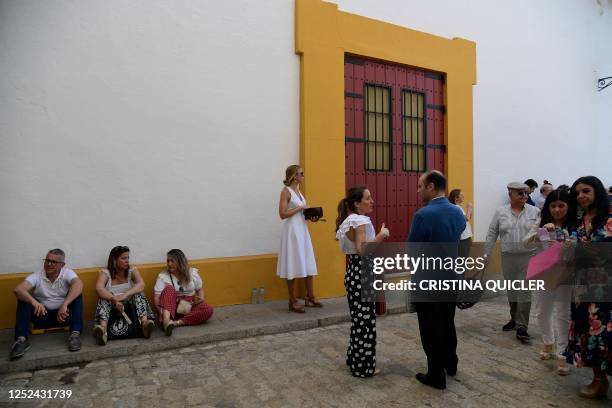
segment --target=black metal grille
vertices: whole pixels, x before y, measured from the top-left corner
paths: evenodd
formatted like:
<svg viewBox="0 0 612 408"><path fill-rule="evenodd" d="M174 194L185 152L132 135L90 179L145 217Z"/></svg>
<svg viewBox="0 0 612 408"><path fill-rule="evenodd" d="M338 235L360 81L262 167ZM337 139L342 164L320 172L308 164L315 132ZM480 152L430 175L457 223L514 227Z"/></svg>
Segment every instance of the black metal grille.
<svg viewBox="0 0 612 408"><path fill-rule="evenodd" d="M366 146L365 151L365 166L366 170L377 171L390 171L392 150L391 139L391 89L387 87L365 84L364 89L365 135Z"/></svg>
<svg viewBox="0 0 612 408"><path fill-rule="evenodd" d="M402 90L402 144L403 170L407 171L424 172L426 168L426 138L425 115L425 97L424 93Z"/></svg>

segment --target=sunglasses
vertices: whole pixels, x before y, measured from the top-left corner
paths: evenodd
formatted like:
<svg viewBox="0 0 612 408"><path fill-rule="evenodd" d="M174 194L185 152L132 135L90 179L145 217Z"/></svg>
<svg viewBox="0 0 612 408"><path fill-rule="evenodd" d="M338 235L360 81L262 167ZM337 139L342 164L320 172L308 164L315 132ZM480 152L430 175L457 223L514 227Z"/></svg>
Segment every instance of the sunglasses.
<svg viewBox="0 0 612 408"><path fill-rule="evenodd" d="M528 195L530 194L526 191L514 191L518 196L523 196Z"/></svg>
<svg viewBox="0 0 612 408"><path fill-rule="evenodd" d="M50 259L45 259L47 258L43 259L43 263L53 265L59 264L63 264L63 262L59 261L52 260Z"/></svg>

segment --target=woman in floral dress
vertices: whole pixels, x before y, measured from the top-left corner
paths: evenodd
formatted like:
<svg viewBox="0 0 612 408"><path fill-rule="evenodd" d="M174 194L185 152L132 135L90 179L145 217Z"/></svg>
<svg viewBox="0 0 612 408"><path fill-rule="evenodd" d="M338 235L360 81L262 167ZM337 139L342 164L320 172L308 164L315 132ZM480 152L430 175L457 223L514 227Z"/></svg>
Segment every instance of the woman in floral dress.
<svg viewBox="0 0 612 408"><path fill-rule="evenodd" d="M609 387L607 375L612 375L612 289L610 276L611 252L604 242L612 242L612 230L608 227L612 222L612 215L609 211L608 199L605 188L600 180L592 176L585 176L575 181L571 189L577 205L577 234L580 245L576 253L576 283L574 303L572 305L572 320L569 333L568 359L578 367L591 367L593 371L593 382L580 390L579 395L585 398L605 398Z"/></svg>

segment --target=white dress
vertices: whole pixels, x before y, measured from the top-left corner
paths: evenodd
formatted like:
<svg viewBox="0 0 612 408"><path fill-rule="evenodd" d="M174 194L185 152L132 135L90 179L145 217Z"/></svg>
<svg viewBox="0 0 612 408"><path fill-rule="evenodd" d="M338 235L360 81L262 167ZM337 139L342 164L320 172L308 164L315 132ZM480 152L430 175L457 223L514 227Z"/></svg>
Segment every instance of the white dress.
<svg viewBox="0 0 612 408"><path fill-rule="evenodd" d="M283 227L281 235L281 242L277 265L277 275L282 278L291 280L295 278L302 278L317 275L317 271L313 248L306 221L302 211L300 211L292 216L283 220ZM290 188L287 187L291 195L287 210L293 209L301 205L305 206L306 202L303 196L299 195Z"/></svg>
<svg viewBox="0 0 612 408"><path fill-rule="evenodd" d="M469 221L466 220L466 226L460 237L460 240L464 240L472 237L471 225L470 225ZM462 212L464 216L466 218L466 214L464 210L460 205L456 204L455 204Z"/></svg>

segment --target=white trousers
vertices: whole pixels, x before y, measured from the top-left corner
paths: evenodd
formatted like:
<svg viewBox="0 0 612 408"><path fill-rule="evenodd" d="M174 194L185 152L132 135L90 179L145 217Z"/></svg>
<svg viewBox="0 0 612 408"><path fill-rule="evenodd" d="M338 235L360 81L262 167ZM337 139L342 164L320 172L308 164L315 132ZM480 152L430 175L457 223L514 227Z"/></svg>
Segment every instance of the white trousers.
<svg viewBox="0 0 612 408"><path fill-rule="evenodd" d="M542 333L542 340L545 345L555 345L556 353L558 357L562 357L568 345L568 334L570 322L572 286L566 285L561 285L553 290L535 291L536 307L536 317Z"/></svg>

